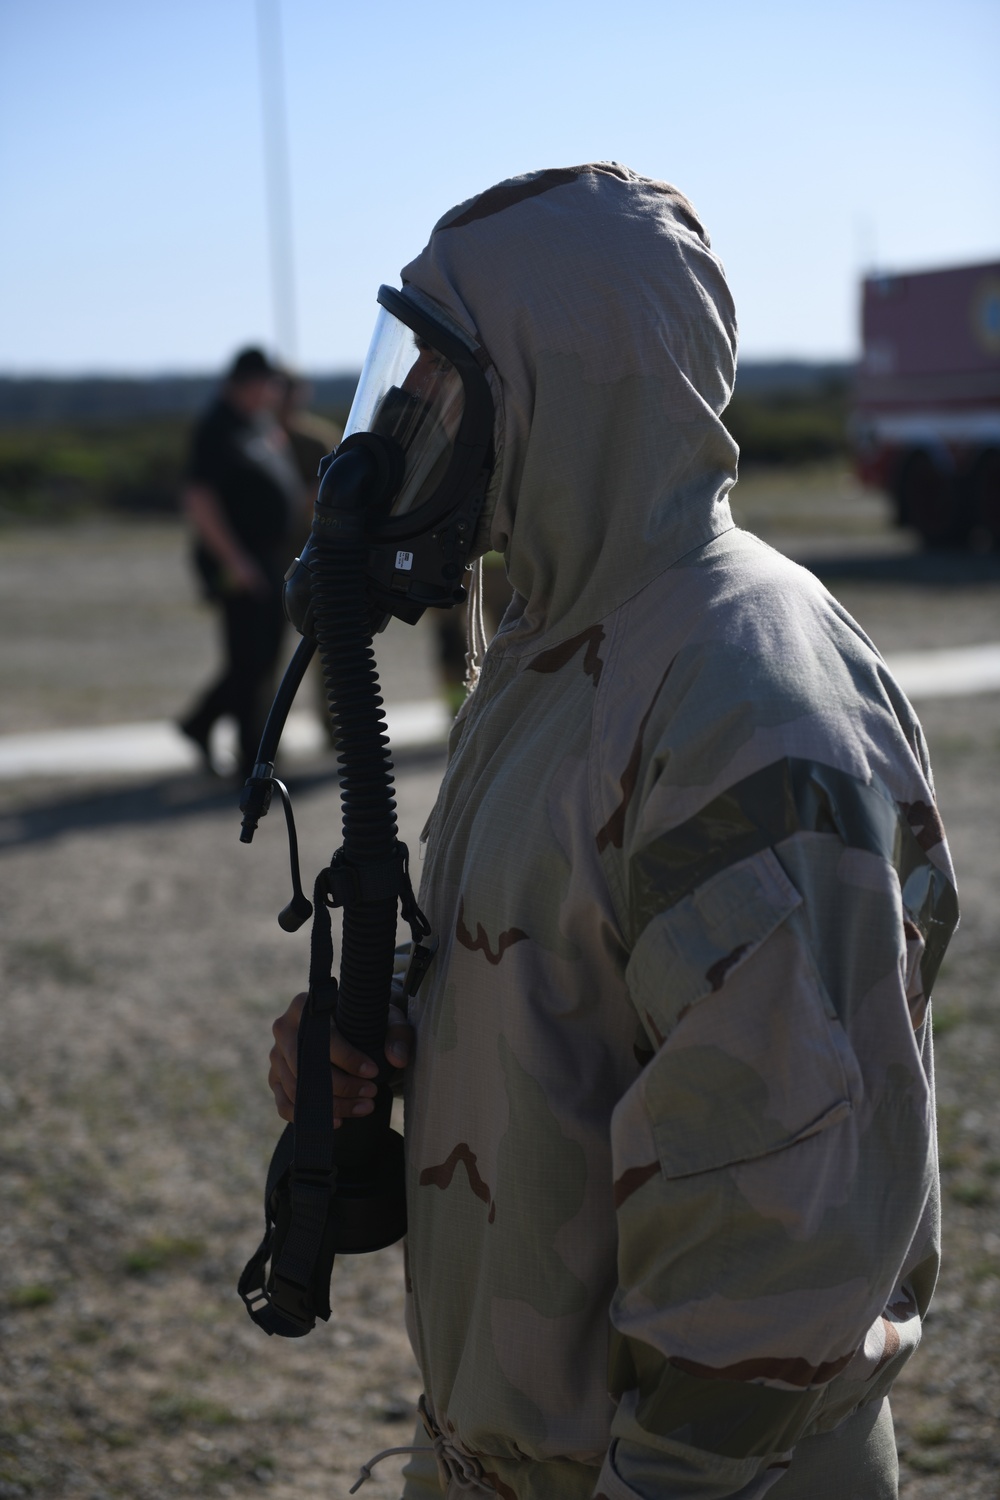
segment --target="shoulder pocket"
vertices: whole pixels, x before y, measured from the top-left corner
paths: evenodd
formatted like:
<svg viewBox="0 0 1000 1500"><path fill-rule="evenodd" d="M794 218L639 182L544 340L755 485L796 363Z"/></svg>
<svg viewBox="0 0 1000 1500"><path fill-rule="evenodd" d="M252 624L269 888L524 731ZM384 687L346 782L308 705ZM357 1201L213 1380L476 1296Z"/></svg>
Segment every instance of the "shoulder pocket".
<svg viewBox="0 0 1000 1500"><path fill-rule="evenodd" d="M770 848L726 868L648 924L632 952L625 979L654 1046L666 1041L680 1017L696 1002L720 989L728 974L742 963L801 903L801 898Z"/></svg>
<svg viewBox="0 0 1000 1500"><path fill-rule="evenodd" d="M860 1081L847 1038L826 1003L809 952L790 917L802 901L771 850L766 850L724 871L648 925L626 971L631 992L657 1051L639 1083L664 1175L678 1178L766 1156L833 1125L851 1112L851 1096Z"/></svg>

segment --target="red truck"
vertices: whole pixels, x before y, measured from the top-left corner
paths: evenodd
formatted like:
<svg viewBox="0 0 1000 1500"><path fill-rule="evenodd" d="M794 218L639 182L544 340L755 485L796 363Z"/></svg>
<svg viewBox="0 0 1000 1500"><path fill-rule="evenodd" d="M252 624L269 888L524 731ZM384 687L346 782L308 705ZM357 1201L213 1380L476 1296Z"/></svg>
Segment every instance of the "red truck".
<svg viewBox="0 0 1000 1500"><path fill-rule="evenodd" d="M1000 262L918 273L867 276L862 285L862 355L857 375L851 425L852 444L859 478L891 495L899 523L916 529L930 548L972 545L979 549L1000 548Z"/></svg>

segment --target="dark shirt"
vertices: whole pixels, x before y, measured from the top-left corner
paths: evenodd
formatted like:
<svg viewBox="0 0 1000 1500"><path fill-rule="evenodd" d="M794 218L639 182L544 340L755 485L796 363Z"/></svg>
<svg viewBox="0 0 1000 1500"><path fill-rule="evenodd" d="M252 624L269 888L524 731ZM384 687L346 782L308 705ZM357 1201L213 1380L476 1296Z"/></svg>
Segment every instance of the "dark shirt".
<svg viewBox="0 0 1000 1500"><path fill-rule="evenodd" d="M269 573L280 567L281 572L291 559L288 541L294 510L302 490L293 459L281 437L281 430L276 424L247 417L219 397L199 421L193 434L186 479L212 489L239 544Z"/></svg>

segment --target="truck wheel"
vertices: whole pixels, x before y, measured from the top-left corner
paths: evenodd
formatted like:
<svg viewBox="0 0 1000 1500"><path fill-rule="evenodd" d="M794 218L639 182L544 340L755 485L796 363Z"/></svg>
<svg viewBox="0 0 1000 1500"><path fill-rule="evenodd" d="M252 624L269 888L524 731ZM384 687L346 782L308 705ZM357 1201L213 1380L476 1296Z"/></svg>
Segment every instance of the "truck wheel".
<svg viewBox="0 0 1000 1500"><path fill-rule="evenodd" d="M914 452L903 462L896 488L896 498L901 521L919 533L928 549L937 550L960 546L965 542L969 528L966 508L960 503L953 477L928 452Z"/></svg>
<svg viewBox="0 0 1000 1500"><path fill-rule="evenodd" d="M1000 550L1000 450L989 449L978 457L969 477L968 490L972 523L978 535L989 538L993 548Z"/></svg>

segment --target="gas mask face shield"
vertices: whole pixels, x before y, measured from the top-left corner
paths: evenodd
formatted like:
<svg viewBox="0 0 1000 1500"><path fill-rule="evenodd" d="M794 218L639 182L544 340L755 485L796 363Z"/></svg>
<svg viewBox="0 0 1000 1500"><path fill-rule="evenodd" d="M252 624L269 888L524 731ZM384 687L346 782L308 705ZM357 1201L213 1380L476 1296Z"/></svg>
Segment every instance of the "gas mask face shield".
<svg viewBox="0 0 1000 1500"><path fill-rule="evenodd" d="M465 600L462 583L491 471L494 407L479 348L434 318L405 293L384 286L378 291L379 315L340 447L322 463L312 540L286 582L286 614L298 629L308 633L308 580L302 575L311 567L317 546L343 532L349 507L352 531L360 530L367 545L366 578L373 630L382 629L392 615L414 624L427 607L449 607Z"/></svg>
<svg viewBox="0 0 1000 1500"><path fill-rule="evenodd" d="M432 500L449 468L465 405L465 391L460 373L441 351L383 307L379 313L372 341L345 430L345 439L357 433L372 433L388 440L402 451L404 468L401 482L390 503L390 515L399 516L419 509Z"/></svg>

